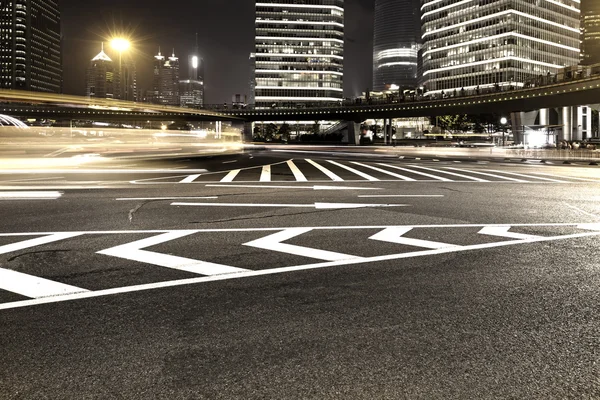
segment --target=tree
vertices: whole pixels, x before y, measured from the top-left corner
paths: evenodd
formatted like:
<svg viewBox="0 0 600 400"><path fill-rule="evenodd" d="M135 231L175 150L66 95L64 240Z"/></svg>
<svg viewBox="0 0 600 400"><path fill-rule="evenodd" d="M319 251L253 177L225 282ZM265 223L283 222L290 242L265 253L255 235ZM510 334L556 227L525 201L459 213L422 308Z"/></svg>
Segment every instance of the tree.
<svg viewBox="0 0 600 400"><path fill-rule="evenodd" d="M269 142L273 140L274 135L277 130L277 126L273 123L269 123L265 128L264 135L265 141Z"/></svg>
<svg viewBox="0 0 600 400"><path fill-rule="evenodd" d="M291 128L289 124L285 123L283 123L279 128L278 135L279 133L280 139L284 142L288 142L290 138Z"/></svg>
<svg viewBox="0 0 600 400"><path fill-rule="evenodd" d="M262 126L256 125L253 130L253 140L258 141L262 140L263 138L261 127Z"/></svg>

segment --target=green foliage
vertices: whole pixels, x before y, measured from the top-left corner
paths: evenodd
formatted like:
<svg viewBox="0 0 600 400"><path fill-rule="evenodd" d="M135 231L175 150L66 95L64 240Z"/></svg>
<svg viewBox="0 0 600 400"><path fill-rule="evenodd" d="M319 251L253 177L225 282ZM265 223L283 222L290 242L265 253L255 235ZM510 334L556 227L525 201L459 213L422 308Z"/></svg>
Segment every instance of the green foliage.
<svg viewBox="0 0 600 400"><path fill-rule="evenodd" d="M291 130L291 128L289 124L285 123L283 123L279 128L278 134L280 138L280 140L284 142L288 142L290 138Z"/></svg>

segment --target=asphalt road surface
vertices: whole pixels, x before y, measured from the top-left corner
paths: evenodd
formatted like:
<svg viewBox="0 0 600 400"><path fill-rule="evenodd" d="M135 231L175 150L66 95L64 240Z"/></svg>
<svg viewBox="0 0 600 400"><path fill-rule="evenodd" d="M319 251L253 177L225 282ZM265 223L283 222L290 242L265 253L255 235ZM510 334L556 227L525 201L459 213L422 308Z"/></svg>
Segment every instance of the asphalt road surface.
<svg viewBox="0 0 600 400"><path fill-rule="evenodd" d="M600 167L522 163L403 160L389 156L286 152L254 152L215 158L167 160L84 169L2 170L0 176L0 399L600 399Z"/></svg>

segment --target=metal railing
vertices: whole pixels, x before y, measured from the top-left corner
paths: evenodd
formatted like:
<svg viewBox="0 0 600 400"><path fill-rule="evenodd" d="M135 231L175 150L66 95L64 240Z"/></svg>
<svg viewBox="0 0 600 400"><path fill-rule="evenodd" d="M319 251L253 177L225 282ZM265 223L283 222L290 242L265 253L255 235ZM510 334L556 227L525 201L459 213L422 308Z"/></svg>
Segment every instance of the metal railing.
<svg viewBox="0 0 600 400"><path fill-rule="evenodd" d="M506 149L505 151L506 157L513 158L531 159L550 160L569 160L592 161L596 162L600 161L600 150L584 150L536 149Z"/></svg>

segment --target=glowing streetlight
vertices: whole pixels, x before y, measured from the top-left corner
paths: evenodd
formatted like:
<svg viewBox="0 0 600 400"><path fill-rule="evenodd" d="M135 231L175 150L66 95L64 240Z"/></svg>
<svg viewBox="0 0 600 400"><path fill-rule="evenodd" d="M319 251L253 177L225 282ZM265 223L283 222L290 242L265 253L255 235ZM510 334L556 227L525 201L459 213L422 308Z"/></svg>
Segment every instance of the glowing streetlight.
<svg viewBox="0 0 600 400"><path fill-rule="evenodd" d="M120 53L129 49L130 47L130 43L127 39L121 38L113 38L110 43L112 48L116 50Z"/></svg>
<svg viewBox="0 0 600 400"><path fill-rule="evenodd" d="M506 134L506 125L508 121L506 117L502 117L500 120L500 122L502 126L502 133L503 133L502 138L502 142L503 148L506 144L505 138Z"/></svg>

